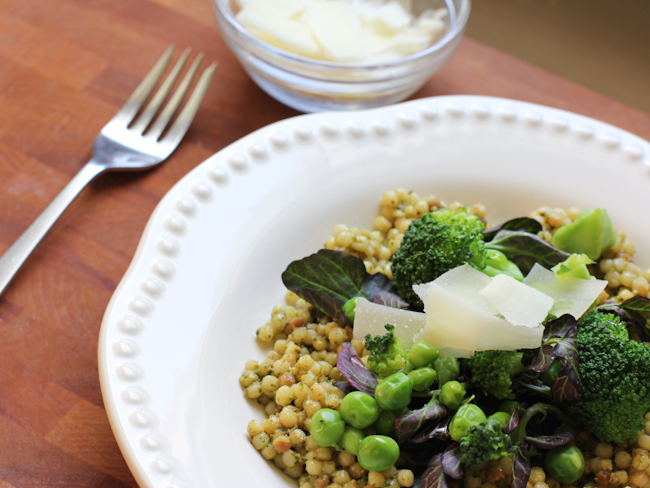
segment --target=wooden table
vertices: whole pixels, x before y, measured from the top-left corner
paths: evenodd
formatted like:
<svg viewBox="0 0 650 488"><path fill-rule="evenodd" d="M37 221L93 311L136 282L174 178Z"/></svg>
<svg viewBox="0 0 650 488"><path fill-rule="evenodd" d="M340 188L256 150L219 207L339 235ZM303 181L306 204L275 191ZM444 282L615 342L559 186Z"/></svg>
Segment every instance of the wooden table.
<svg viewBox="0 0 650 488"><path fill-rule="evenodd" d="M245 74L217 32L209 0L0 0L0 253L8 247L86 161L98 131L109 120L167 46L173 42L205 53L207 60L221 63L208 94L183 143L164 165L150 172L103 175L78 198L36 251L0 299L0 487L116 487L137 486L117 446L102 403L97 370L97 344L102 315L113 292L131 260L145 224L157 203L176 181L209 156L251 131L297 113L267 96ZM466 38L453 60L414 97L454 94L478 94L513 98L562 108L606 121L650 140L650 116L551 75Z"/></svg>

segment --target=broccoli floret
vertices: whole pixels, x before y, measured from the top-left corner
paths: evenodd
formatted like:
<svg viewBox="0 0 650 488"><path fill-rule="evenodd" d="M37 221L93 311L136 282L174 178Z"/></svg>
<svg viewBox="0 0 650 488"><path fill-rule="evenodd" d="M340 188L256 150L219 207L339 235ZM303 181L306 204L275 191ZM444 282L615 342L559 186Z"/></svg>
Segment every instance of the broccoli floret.
<svg viewBox="0 0 650 488"><path fill-rule="evenodd" d="M489 419L478 426L474 426L469 429L469 434L462 439L460 443L460 448L462 455L461 461L471 467L477 467L486 462L491 460L495 460L508 455L517 449L513 446L510 437L503 432L503 426L501 422L493 419Z"/></svg>
<svg viewBox="0 0 650 488"><path fill-rule="evenodd" d="M370 370L382 378L389 376L401 370L406 366L408 354L407 350L402 347L395 335L393 325L388 324L384 326L388 332L383 335L379 335L372 338L371 334L367 334L365 347L371 353L368 359L368 366Z"/></svg>
<svg viewBox="0 0 650 488"><path fill-rule="evenodd" d="M485 268L485 251L482 233L485 228L480 219L465 212L442 209L424 215L419 219L412 222L404 234L402 242L393 257L391 268L398 294L408 301L415 310L423 310L423 304L412 288L413 284L427 283L448 271L468 262L480 269Z"/></svg>
<svg viewBox="0 0 650 488"><path fill-rule="evenodd" d="M619 317L594 310L578 321L577 340L580 373L583 389L583 395L581 400L564 404L568 413L574 416L589 429L591 433L604 442L621 442L635 438L640 430L644 428L644 415L650 407L650 348L645 344L629 339L626 327Z"/></svg>
<svg viewBox="0 0 650 488"><path fill-rule="evenodd" d="M511 389L512 383L512 377L522 372L525 368L521 361L524 354L516 351L478 351L467 362L472 374L472 382L481 387L488 393L492 395L499 400L510 399L514 399L514 395Z"/></svg>

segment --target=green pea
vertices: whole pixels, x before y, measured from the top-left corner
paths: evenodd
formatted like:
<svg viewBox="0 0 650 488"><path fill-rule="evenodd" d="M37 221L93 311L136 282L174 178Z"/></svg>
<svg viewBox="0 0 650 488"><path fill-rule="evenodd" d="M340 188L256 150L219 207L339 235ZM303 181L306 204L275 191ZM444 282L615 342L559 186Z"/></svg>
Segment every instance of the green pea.
<svg viewBox="0 0 650 488"><path fill-rule="evenodd" d="M579 448L573 445L566 445L553 448L548 451L545 456L545 469L548 475L552 477L559 482L565 485L573 483L583 476L585 468L585 463L583 455Z"/></svg>
<svg viewBox="0 0 650 488"><path fill-rule="evenodd" d="M437 378L437 374L435 370L431 368L425 367L421 367L408 373L408 377L413 381L413 390L420 392L424 391L430 388L433 384Z"/></svg>
<svg viewBox="0 0 650 488"><path fill-rule="evenodd" d="M352 427L347 427L345 430L341 440L341 447L346 451L352 454L357 455L358 449L361 442L365 436L363 432L359 429Z"/></svg>
<svg viewBox="0 0 650 488"><path fill-rule="evenodd" d="M349 425L358 429L363 429L373 424L377 419L379 415L379 407L375 399L368 394L360 391L357 391L346 394L339 407L340 414L344 421Z"/></svg>
<svg viewBox="0 0 650 488"><path fill-rule="evenodd" d="M353 325L355 317L355 313L356 305L359 300L364 301L369 301L363 297L353 297L344 304L342 308L343 313L346 315L351 325Z"/></svg>
<svg viewBox="0 0 650 488"><path fill-rule="evenodd" d="M393 411L380 409L379 415L377 419L373 424L373 428L380 434L386 435L390 435L394 434L394 421L397 416L397 413Z"/></svg>
<svg viewBox="0 0 650 488"><path fill-rule="evenodd" d="M499 422L501 426L501 428L505 427L509 422L511 417L511 415L505 412L499 411L500 412L496 412L488 417L487 421L493 420Z"/></svg>
<svg viewBox="0 0 650 488"><path fill-rule="evenodd" d="M466 393L465 387L459 382L453 379L453 381L449 381L442 385L441 392L439 398L441 404L451 409L458 409Z"/></svg>
<svg viewBox="0 0 650 488"><path fill-rule="evenodd" d="M375 389L375 399L380 407L387 410L398 410L408 406L411 400L413 385L413 380L402 372L398 372L380 381Z"/></svg>
<svg viewBox="0 0 650 488"><path fill-rule="evenodd" d="M453 440L459 442L468 434L471 427L479 425L487 420L484 412L477 405L471 404L465 404L460 407L452 419L449 426L450 435Z"/></svg>
<svg viewBox="0 0 650 488"><path fill-rule="evenodd" d="M310 434L315 443L323 447L330 447L338 443L343 435L345 428L345 423L338 412L332 409L324 408L317 411L312 417L310 428Z"/></svg>
<svg viewBox="0 0 650 488"><path fill-rule="evenodd" d="M383 471L392 467L399 457L400 452L398 444L391 437L380 435L370 435L363 439L359 447L357 455L357 459L360 465L365 469L369 471Z"/></svg>
<svg viewBox="0 0 650 488"><path fill-rule="evenodd" d="M439 387L442 387L446 382L457 379L460 373L460 369L457 358L449 356L439 356L434 362L434 369L437 371Z"/></svg>
<svg viewBox="0 0 650 488"><path fill-rule="evenodd" d="M420 368L426 366L439 357L439 352L437 348L426 342L420 341L412 345L408 354L408 360L413 364L415 368Z"/></svg>

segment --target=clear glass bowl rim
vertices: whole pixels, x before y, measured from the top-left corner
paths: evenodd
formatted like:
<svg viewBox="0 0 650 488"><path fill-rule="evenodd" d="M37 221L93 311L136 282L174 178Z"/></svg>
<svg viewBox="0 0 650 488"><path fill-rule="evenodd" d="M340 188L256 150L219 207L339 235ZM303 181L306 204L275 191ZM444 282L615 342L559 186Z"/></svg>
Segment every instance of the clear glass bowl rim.
<svg viewBox="0 0 650 488"><path fill-rule="evenodd" d="M339 63L314 59L295 54L276 47L256 37L238 22L227 4L230 0L214 0L217 9L222 18L243 37L246 41L254 46L259 50L268 52L275 57L288 61L302 64L306 67L311 68L346 70L393 67L419 60L437 52L442 49L452 40L462 33L469 16L471 4L471 0L459 0L460 7L456 13L455 20L449 31L432 45L426 49L397 60L380 63Z"/></svg>

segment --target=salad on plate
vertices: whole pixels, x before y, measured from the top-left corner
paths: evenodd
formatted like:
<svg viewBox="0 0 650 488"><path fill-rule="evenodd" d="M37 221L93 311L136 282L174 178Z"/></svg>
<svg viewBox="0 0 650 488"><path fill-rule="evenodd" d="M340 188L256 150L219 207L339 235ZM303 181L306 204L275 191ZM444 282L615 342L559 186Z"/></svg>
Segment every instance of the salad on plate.
<svg viewBox="0 0 650 488"><path fill-rule="evenodd" d="M634 245L614 225L603 207L582 211L546 207L493 226L487 225L487 211L483 205L463 206L399 189L383 194L373 231L337 225L321 251L290 263L281 277L287 289L287 303L273 308L270 320L257 330L257 339L272 346L262 361L249 359L239 380L247 398L260 404L266 415L263 420L250 420L247 429L254 449L304 488L354 488L375 487L558 488L562 486L650 486L650 329L649 270L634 265Z"/></svg>

